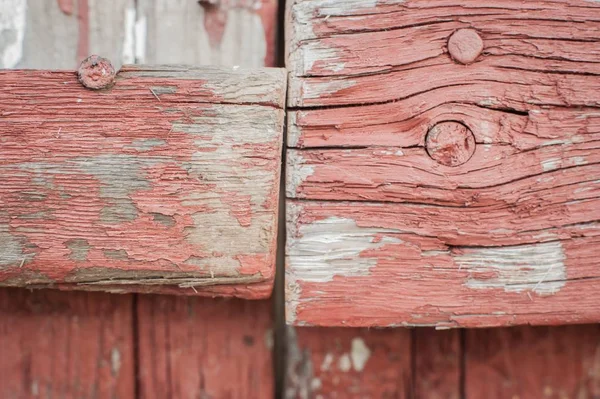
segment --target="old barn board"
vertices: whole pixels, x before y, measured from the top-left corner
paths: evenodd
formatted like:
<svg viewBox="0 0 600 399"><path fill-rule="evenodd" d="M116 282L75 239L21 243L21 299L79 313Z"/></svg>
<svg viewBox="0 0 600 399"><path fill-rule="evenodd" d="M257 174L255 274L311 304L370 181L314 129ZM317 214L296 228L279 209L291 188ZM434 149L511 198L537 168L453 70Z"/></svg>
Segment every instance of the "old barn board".
<svg viewBox="0 0 600 399"><path fill-rule="evenodd" d="M600 149L598 143L600 136L600 2L579 0L511 1L483 5L480 1L418 0L345 1L297 0L290 3L287 14L289 87L287 174L287 316L290 323L303 325L386 326L496 326L526 323L543 324L573 323L600 320L597 248L600 241Z"/></svg>
<svg viewBox="0 0 600 399"><path fill-rule="evenodd" d="M277 69L248 70L236 69L131 66L121 69L112 88L99 91L88 90L79 83L75 72L21 71L0 71L2 115L0 151L0 167L3 179L0 185L0 235L4 244L0 253L0 285L108 290L239 296L253 298L269 296L273 277L285 72Z"/></svg>
<svg viewBox="0 0 600 399"><path fill-rule="evenodd" d="M129 296L82 292L65 293L53 290L40 290L30 291L6 287L0 293L0 398L133 398L135 391L134 364L135 360L131 301Z"/></svg>
<svg viewBox="0 0 600 399"><path fill-rule="evenodd" d="M574 398L596 398L600 396L600 325L585 325L583 326L537 327L522 327L506 329L473 329L464 331L466 336L465 345L464 397L497 399L510 398L549 398L553 399Z"/></svg>
<svg viewBox="0 0 600 399"><path fill-rule="evenodd" d="M273 366L272 361L273 335L271 315L271 304L267 301L247 301L235 299L160 296L156 295L139 295L139 366L140 398L271 398L273 394Z"/></svg>

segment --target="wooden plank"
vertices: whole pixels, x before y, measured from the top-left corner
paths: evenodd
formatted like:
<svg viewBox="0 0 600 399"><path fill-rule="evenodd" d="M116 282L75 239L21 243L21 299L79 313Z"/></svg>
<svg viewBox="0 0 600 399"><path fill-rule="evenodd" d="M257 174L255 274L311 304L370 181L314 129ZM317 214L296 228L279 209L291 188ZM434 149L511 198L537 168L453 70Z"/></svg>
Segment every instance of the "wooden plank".
<svg viewBox="0 0 600 399"><path fill-rule="evenodd" d="M113 60L117 68L124 63L123 59L128 57L129 47L133 45L132 38L127 36L130 30L127 26L128 14L135 15L134 0L117 0L112 2L108 8L103 0L52 0L44 1L6 0L1 4L0 31L5 32L0 38L0 68L72 69L76 68L79 63L90 54L100 54ZM124 62L135 62L131 57Z"/></svg>
<svg viewBox="0 0 600 399"><path fill-rule="evenodd" d="M56 291L29 291L14 289L3 289L0 293L0 374L0 394L2 398L49 397L80 398L115 397L133 397L135 392L131 305L131 296L110 296L99 293L64 293Z"/></svg>
<svg viewBox="0 0 600 399"><path fill-rule="evenodd" d="M413 329L413 344L415 360L413 368L414 398L443 399L458 399L464 397L461 391L461 380L465 371L462 367L463 349L461 345L461 330L446 330L442 331L428 328Z"/></svg>
<svg viewBox="0 0 600 399"><path fill-rule="evenodd" d="M73 72L23 71L0 71L2 113L0 167L5 178L0 186L0 234L6 244L0 254L0 284L15 286L54 286L60 288L150 292L163 290L172 293L239 296L251 298L268 297L273 278L285 72L277 69L247 70L173 67L129 67L121 69L111 90L93 91L83 88Z"/></svg>
<svg viewBox="0 0 600 399"><path fill-rule="evenodd" d="M137 62L157 64L182 63L193 65L238 65L254 67L275 65L276 20L277 12L277 0L244 0L240 1L228 0L204 0L200 1L188 0L173 1L169 0L139 0L137 4L136 37L140 49L137 55Z"/></svg>
<svg viewBox="0 0 600 399"><path fill-rule="evenodd" d="M465 391L466 397L505 398L592 398L600 395L600 329L596 324L587 326L543 327L524 327L505 329L466 330L466 358Z"/></svg>
<svg viewBox="0 0 600 399"><path fill-rule="evenodd" d="M385 329L379 330L336 328L304 328L288 329L288 369L285 398L290 399L312 398L316 399L331 398L411 398L411 332L406 329Z"/></svg>
<svg viewBox="0 0 600 399"><path fill-rule="evenodd" d="M600 153L596 144L600 136L598 46L600 3L578 0L523 3L511 0L498 5L440 0L430 2L385 0L370 2L296 0L288 6L289 107L286 194L289 199L287 214L287 321L298 325L359 326L431 325L441 327L579 323L600 321L597 265L592 251L600 239L599 211Z"/></svg>
<svg viewBox="0 0 600 399"><path fill-rule="evenodd" d="M140 296L138 311L140 317L138 326L140 363L139 376L141 397L214 398L229 398L272 397L274 388L271 350L273 345L270 303L266 301L257 302L251 301L207 299L189 297L179 298L152 296Z"/></svg>

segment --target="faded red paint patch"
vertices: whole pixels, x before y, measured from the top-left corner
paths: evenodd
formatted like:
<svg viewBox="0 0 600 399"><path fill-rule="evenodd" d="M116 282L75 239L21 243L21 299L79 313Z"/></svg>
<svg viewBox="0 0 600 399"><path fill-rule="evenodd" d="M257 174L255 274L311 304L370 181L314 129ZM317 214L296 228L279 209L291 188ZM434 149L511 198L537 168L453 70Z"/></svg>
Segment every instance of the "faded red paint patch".
<svg viewBox="0 0 600 399"><path fill-rule="evenodd" d="M88 0L78 0L78 14L79 26L78 33L77 56L78 62L82 61L89 56L89 7Z"/></svg>
<svg viewBox="0 0 600 399"><path fill-rule="evenodd" d="M72 15L73 11L73 0L57 0L58 5L61 11L66 15Z"/></svg>

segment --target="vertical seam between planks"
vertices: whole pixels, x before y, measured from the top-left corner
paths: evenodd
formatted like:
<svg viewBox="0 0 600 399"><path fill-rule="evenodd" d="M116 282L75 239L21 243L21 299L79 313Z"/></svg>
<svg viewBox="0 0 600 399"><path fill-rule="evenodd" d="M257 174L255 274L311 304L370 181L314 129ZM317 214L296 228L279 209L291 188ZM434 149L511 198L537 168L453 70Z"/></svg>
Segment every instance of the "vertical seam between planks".
<svg viewBox="0 0 600 399"><path fill-rule="evenodd" d="M466 367L467 345L467 337L465 329L460 329L459 342L459 357L460 361L459 368L459 390L461 399L466 399Z"/></svg>
<svg viewBox="0 0 600 399"><path fill-rule="evenodd" d="M287 360L287 332L285 318L285 256L286 234L286 204L285 189L287 137L287 114L286 109L288 92L287 88L288 82L287 73L285 82L286 94L283 105L284 115L281 154L281 168L279 196L276 261L275 270L275 278L272 298L274 315L273 325L274 344L272 353L274 370L274 399L284 398L286 380ZM275 53L276 67L285 67L285 18L286 0L278 0L277 21L275 35L276 40Z"/></svg>
<svg viewBox="0 0 600 399"><path fill-rule="evenodd" d="M140 359L139 336L139 330L138 303L138 294L133 294L131 302L132 310L131 308L132 316L132 329L131 333L133 342L132 343L133 371L134 397L139 399L141 396L140 367L141 357Z"/></svg>
<svg viewBox="0 0 600 399"><path fill-rule="evenodd" d="M408 391L408 396L413 399L417 397L416 387L417 375L417 343L418 337L417 330L418 329L414 328L410 330L410 355L411 373L410 386Z"/></svg>

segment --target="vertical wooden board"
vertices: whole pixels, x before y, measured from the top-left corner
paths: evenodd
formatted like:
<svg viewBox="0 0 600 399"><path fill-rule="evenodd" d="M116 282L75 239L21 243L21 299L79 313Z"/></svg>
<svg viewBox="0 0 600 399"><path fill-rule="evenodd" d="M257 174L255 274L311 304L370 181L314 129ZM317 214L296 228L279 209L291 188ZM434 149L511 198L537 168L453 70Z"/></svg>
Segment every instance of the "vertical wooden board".
<svg viewBox="0 0 600 399"><path fill-rule="evenodd" d="M139 318L138 322L140 363L139 370L140 398L268 398L273 396L273 374L271 348L273 344L270 305L267 301L214 300L197 298L174 298L162 296L141 296L138 306Z"/></svg>
<svg viewBox="0 0 600 399"><path fill-rule="evenodd" d="M545 327L523 327L502 329L466 330L465 394L469 398L511 398L515 399L536 398L561 399L572 398L595 398L600 396L600 325L582 325L581 326Z"/></svg>
<svg viewBox="0 0 600 399"><path fill-rule="evenodd" d="M461 377L462 355L461 338L462 330L438 330L426 328L413 329L413 352L414 360L413 367L414 399L461 399Z"/></svg>
<svg viewBox="0 0 600 399"><path fill-rule="evenodd" d="M117 68L123 64L129 50L133 45L133 38L129 33L134 28L126 26L128 22L135 13L134 0L112 0L109 7L103 0L49 0L45 1L5 0L0 5L0 68L72 69L76 68L79 62L92 53L100 54L110 59ZM124 62L134 62L132 58Z"/></svg>
<svg viewBox="0 0 600 399"><path fill-rule="evenodd" d="M376 330L362 329L297 327L289 329L288 340L288 371L285 395L286 399L365 398L409 398L411 390L411 332L405 329L388 329Z"/></svg>
<svg viewBox="0 0 600 399"><path fill-rule="evenodd" d="M134 368L131 309L132 305L131 296L112 296L95 293L67 293L56 291L27 291L19 289L1 289L0 294L0 397L9 399L34 397L47 398L55 397L66 398L128 398L134 396Z"/></svg>
<svg viewBox="0 0 600 399"><path fill-rule="evenodd" d="M196 65L236 65L253 67L264 66L273 66L275 62L276 21L278 0L223 0L219 1L205 0L138 0L135 36L138 62L151 63L182 63Z"/></svg>

